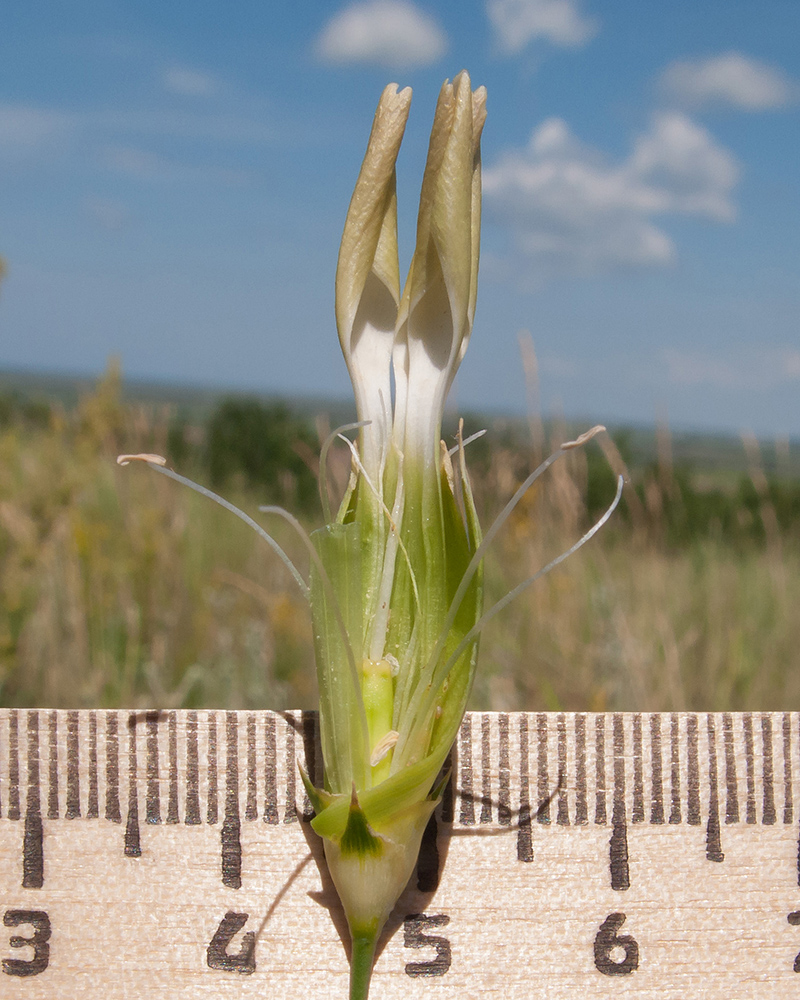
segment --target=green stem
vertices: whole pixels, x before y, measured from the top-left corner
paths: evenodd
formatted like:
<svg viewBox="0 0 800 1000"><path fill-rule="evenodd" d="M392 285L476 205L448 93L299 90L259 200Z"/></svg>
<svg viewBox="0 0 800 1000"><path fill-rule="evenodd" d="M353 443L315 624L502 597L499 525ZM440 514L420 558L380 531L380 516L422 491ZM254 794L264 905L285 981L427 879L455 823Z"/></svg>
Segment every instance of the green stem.
<svg viewBox="0 0 800 1000"><path fill-rule="evenodd" d="M374 927L352 932L352 948L350 968L350 1000L367 1000L370 986L372 971L379 932L378 928Z"/></svg>

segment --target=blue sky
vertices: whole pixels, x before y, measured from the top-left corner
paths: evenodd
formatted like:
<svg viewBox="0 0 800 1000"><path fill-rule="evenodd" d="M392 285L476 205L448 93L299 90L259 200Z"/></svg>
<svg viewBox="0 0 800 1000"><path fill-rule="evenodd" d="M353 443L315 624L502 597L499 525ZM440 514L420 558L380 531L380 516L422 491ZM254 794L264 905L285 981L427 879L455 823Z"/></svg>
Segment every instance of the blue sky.
<svg viewBox="0 0 800 1000"><path fill-rule="evenodd" d="M414 87L414 102L398 169L402 262L410 260L419 186L436 95L443 79L465 68L488 90L489 115L484 136L484 239L478 311L471 347L454 388L457 407L523 410L527 394L517 339L527 329L536 347L543 407L613 423L668 418L673 426L800 436L800 126L800 4L795 0L700 0L690 3L644 3L640 0L369 0L352 4L194 1L30 3L5 2L0 54L0 249L9 269L0 293L0 368L84 373L101 371L110 355L120 355L126 375L288 393L346 396L349 387L333 323L333 281L339 237L378 96L389 80Z"/></svg>

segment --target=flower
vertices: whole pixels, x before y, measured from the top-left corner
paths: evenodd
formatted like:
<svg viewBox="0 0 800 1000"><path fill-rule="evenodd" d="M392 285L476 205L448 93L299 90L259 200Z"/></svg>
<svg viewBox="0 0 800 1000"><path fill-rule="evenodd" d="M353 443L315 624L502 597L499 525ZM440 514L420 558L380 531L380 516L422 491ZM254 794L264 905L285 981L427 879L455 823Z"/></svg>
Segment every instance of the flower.
<svg viewBox="0 0 800 1000"><path fill-rule="evenodd" d="M377 939L416 864L421 838L444 784L436 782L462 720L474 674L478 637L465 639L481 617L482 593L480 564L470 565L482 540L460 446L455 464L440 438L445 398L467 347L475 312L480 226L480 137L485 117L485 89L473 90L465 71L440 91L421 191L416 247L401 297L398 266L395 166L412 94L391 84L383 93L345 224L336 275L336 317L341 345L353 385L360 427L350 486L334 521L311 536L320 560L311 575L311 602L320 693L320 723L326 787L316 790L305 780L317 814L311 825L323 838L328 865L348 919L353 942L351 998L366 996Z"/></svg>
<svg viewBox="0 0 800 1000"><path fill-rule="evenodd" d="M476 666L478 636L484 624L531 584L583 545L606 521L621 498L622 478L612 506L581 539L482 613L482 558L485 550L527 490L560 456L590 440L603 427L596 427L558 449L524 481L482 539L465 464L461 427L456 447L449 451L440 436L444 403L471 336L476 301L480 230L480 140L485 118L485 89L473 89L464 71L443 86L438 99L420 197L416 247L401 295L398 263L395 164L409 112L411 93L391 85L383 92L345 224L336 274L336 318L341 346L354 389L359 423L335 431L321 451L321 494L328 523L309 538L297 520L281 508L261 507L288 520L297 530L312 556L308 583L272 536L248 515L219 496L165 467L158 455L120 455L119 465L136 459L214 500L249 524L281 558L311 605L319 688L324 785L319 789L301 772L316 814L311 825L323 840L326 859L347 918L352 939L350 1000L367 1000L377 940L415 866L423 833L449 776L442 772L464 714ZM336 516L331 518L323 473L328 446L340 436L352 450L352 475ZM341 434L359 428L357 447Z"/></svg>

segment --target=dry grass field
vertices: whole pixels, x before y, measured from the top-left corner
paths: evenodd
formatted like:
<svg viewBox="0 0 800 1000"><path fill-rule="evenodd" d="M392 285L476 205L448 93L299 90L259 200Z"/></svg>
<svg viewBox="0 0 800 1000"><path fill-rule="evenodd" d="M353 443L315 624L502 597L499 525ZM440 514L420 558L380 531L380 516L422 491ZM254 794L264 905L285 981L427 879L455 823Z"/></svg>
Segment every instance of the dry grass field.
<svg viewBox="0 0 800 1000"><path fill-rule="evenodd" d="M118 376L112 372L74 407L11 407L0 424L0 705L60 707L132 707L305 708L316 703L309 614L290 577L262 541L227 512L143 467L118 468L113 460L119 452L171 452L170 408L123 404ZM800 703L800 487L766 474L754 441L743 452L745 480L695 468L690 475L673 468L664 431L657 461L627 468L613 442L593 443L587 454L573 453L541 479L506 524L486 561L487 606L578 538L614 491L609 463L629 476L625 499L609 525L580 552L532 588L488 625L483 637L473 709L699 710L796 709ZM550 443L536 421L532 446L488 435L473 446L475 490L485 526ZM274 498L235 475L223 492L250 513ZM303 549L280 522L269 525L302 565ZM345 477L348 458L342 448L334 478ZM321 523L312 507L304 518L311 528ZM313 455L304 443L297 451L313 467ZM558 444L566 432L552 427L547 434ZM188 475L204 476L188 456Z"/></svg>

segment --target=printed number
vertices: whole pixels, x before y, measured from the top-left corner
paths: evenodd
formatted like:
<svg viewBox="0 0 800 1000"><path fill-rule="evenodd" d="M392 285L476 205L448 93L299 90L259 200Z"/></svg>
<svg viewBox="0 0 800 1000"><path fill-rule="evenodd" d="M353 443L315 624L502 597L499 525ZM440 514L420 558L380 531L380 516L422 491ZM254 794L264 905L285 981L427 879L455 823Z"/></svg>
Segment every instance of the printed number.
<svg viewBox="0 0 800 1000"><path fill-rule="evenodd" d="M406 974L412 977L435 977L444 975L451 966L451 949L450 942L442 936L424 934L423 931L428 928L446 926L451 918L444 914L411 914L404 919L404 947L413 949L432 948L436 950L436 958L426 962L408 962L405 967Z"/></svg>
<svg viewBox="0 0 800 1000"><path fill-rule="evenodd" d="M639 967L639 945L631 935L618 935L617 932L625 922L626 916L622 913L612 913L603 922L594 940L594 956L596 968L604 975L622 975L631 973ZM618 953L625 953L623 958L618 958Z"/></svg>
<svg viewBox="0 0 800 1000"><path fill-rule="evenodd" d="M795 911L790 913L789 913L787 918L790 925L796 926L800 925L800 911ZM800 953L798 953L794 960L793 971L800 974Z"/></svg>
<svg viewBox="0 0 800 1000"><path fill-rule="evenodd" d="M233 938L244 926L248 920L249 914L229 911L221 921L207 949L207 964L212 969L249 975L256 971L255 954L255 935L252 931L244 934L239 952L235 954L229 954L227 948Z"/></svg>
<svg viewBox="0 0 800 1000"><path fill-rule="evenodd" d="M51 926L48 914L44 911L22 910L7 910L4 915L3 922L6 927L17 927L23 925L30 925L34 931L32 937L11 936L9 943L11 948L32 948L33 956L31 960L13 959L2 959L2 971L8 975L19 977L28 977L44 972L49 963L49 941L51 934Z"/></svg>

